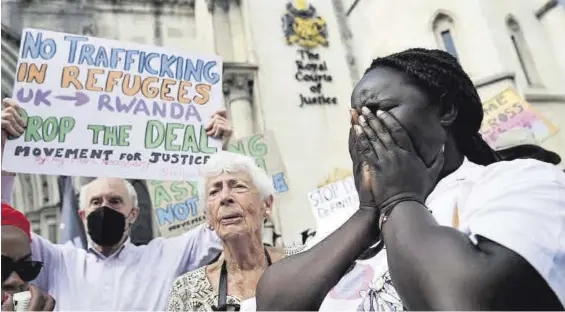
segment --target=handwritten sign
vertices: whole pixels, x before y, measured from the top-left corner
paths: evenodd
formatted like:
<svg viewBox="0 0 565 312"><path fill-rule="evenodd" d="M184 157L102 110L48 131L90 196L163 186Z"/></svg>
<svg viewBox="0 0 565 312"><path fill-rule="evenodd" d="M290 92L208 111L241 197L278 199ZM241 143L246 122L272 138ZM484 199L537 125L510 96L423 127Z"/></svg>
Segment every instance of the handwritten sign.
<svg viewBox="0 0 565 312"><path fill-rule="evenodd" d="M351 176L347 178L327 185L317 189L315 191L308 193L308 198L316 220L317 228L315 236L309 244L315 244L322 240L338 228L352 216L359 207L359 198L355 186L353 178Z"/></svg>
<svg viewBox="0 0 565 312"><path fill-rule="evenodd" d="M6 143L3 166L5 170L26 173L89 176L108 176L139 179L191 180L198 175L198 169L222 146L219 140L209 139L203 125L209 121L213 113L223 107L223 99L221 79L222 63L218 56L207 57L156 47L34 29L24 29L22 37L14 93L22 108L21 114L27 122L25 134ZM172 170L177 175L167 175Z"/></svg>
<svg viewBox="0 0 565 312"><path fill-rule="evenodd" d="M152 181L148 183L148 187L154 211L154 217L157 221L162 236L166 237L177 236L205 222L205 218L202 207L198 207L197 179L189 182L173 181ZM265 170L272 178L274 187L279 194L288 191L288 183L285 176L285 171L273 133L268 131L263 134L258 134L239 140L228 146L228 151L252 157L255 159L257 165ZM270 222L268 226L274 228L270 233L269 240L277 241L280 234L275 222Z"/></svg>
<svg viewBox="0 0 565 312"><path fill-rule="evenodd" d="M480 131L483 138L490 146L495 146L498 138L501 134L511 129L520 128L530 129L534 134L537 141L542 142L549 137L556 133L559 130L550 121L539 113L528 103L523 99L512 89L507 89L495 97L483 103L484 116Z"/></svg>
<svg viewBox="0 0 565 312"><path fill-rule="evenodd" d="M198 202L197 181L186 182L176 181L149 181L148 188L154 211L154 219L157 220L161 235L165 237L176 236L181 234L205 222L205 217L200 206L198 208Z"/></svg>

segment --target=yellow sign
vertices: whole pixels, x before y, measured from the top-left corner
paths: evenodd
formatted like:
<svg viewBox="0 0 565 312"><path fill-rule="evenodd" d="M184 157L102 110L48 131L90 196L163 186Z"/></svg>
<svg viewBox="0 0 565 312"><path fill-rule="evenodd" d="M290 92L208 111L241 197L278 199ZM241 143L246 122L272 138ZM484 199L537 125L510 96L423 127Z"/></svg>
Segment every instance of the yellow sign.
<svg viewBox="0 0 565 312"><path fill-rule="evenodd" d="M515 90L510 88L505 90L493 98L483 103L484 116L480 131L483 138L491 147L495 146L498 138L501 134L509 130L519 128L523 128L527 129L533 133L537 141L542 142L557 132L558 128L554 125L546 118L538 112L527 102L519 96Z"/></svg>
<svg viewBox="0 0 565 312"><path fill-rule="evenodd" d="M294 5L289 1L286 7L286 11L282 17L283 29L287 43L290 45L295 44L305 48L313 48L319 46L328 46L326 24L325 20L321 17L317 15L316 10L312 5L308 5L305 0L296 0Z"/></svg>

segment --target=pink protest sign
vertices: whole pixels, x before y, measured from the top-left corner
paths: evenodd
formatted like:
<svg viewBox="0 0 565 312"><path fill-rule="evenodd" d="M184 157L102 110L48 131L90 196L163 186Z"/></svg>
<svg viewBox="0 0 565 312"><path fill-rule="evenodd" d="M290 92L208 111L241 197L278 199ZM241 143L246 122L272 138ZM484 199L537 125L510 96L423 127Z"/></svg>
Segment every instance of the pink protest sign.
<svg viewBox="0 0 565 312"><path fill-rule="evenodd" d="M554 125L546 118L538 112L527 102L518 95L514 90L509 88L505 90L493 98L483 103L484 116L480 131L483 138L489 145L494 146L496 141L501 134L509 130L517 128L523 128L528 129L534 134L537 141L541 142L557 132L558 128Z"/></svg>

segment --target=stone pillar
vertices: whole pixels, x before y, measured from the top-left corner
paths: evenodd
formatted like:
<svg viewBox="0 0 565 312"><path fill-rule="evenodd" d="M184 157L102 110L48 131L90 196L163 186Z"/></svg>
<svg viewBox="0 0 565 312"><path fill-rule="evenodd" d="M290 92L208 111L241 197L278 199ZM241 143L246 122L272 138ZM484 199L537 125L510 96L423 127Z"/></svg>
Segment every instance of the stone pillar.
<svg viewBox="0 0 565 312"><path fill-rule="evenodd" d="M565 40L563 40L563 29L565 29L565 6L561 6L560 4L556 4L553 8L540 18L540 20L546 31L553 48L559 66L562 72L565 72Z"/></svg>
<svg viewBox="0 0 565 312"><path fill-rule="evenodd" d="M233 49L231 35L229 13L229 0L208 0L208 10L212 15L212 19L216 54L221 55L225 62L233 60Z"/></svg>
<svg viewBox="0 0 565 312"><path fill-rule="evenodd" d="M198 42L203 48L202 50L207 53L214 54L216 53L215 42L214 26L212 12L208 8L208 4L206 0L195 0L194 7L195 5L195 16Z"/></svg>
<svg viewBox="0 0 565 312"><path fill-rule="evenodd" d="M253 72L231 72L227 69L224 73L224 92L226 99L230 119L234 130L233 139L238 139L252 135L254 131L253 122L252 91L249 84L253 81Z"/></svg>
<svg viewBox="0 0 565 312"><path fill-rule="evenodd" d="M229 3L229 9L228 14L230 29L230 34L232 45L232 54L234 62L247 62L247 54L246 47L247 45L242 16L241 8L238 0L230 0Z"/></svg>

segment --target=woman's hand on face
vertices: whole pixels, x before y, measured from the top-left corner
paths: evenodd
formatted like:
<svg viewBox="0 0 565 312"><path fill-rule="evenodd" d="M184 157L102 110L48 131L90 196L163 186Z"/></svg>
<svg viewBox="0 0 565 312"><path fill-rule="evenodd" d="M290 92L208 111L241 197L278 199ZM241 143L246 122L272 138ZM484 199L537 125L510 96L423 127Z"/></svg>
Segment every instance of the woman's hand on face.
<svg viewBox="0 0 565 312"><path fill-rule="evenodd" d="M374 200L371 188L371 173L370 168L365 160L362 159L361 154L357 153L356 149L357 145L357 136L353 128L353 125L358 123L358 114L356 110L352 109L350 110L352 127L350 128L349 147L350 155L353 166L353 176L360 203L360 209L377 209L377 206Z"/></svg>
<svg viewBox="0 0 565 312"><path fill-rule="evenodd" d="M362 107L362 116L359 116L358 124L354 125L357 144L357 153L367 165L371 174L371 189L375 203L379 206L386 201L394 197L408 196L417 198L423 203L436 184L444 162L443 150L439 154L429 169L416 153L409 136L405 130L393 116L386 112L379 111L375 117L368 108Z"/></svg>

